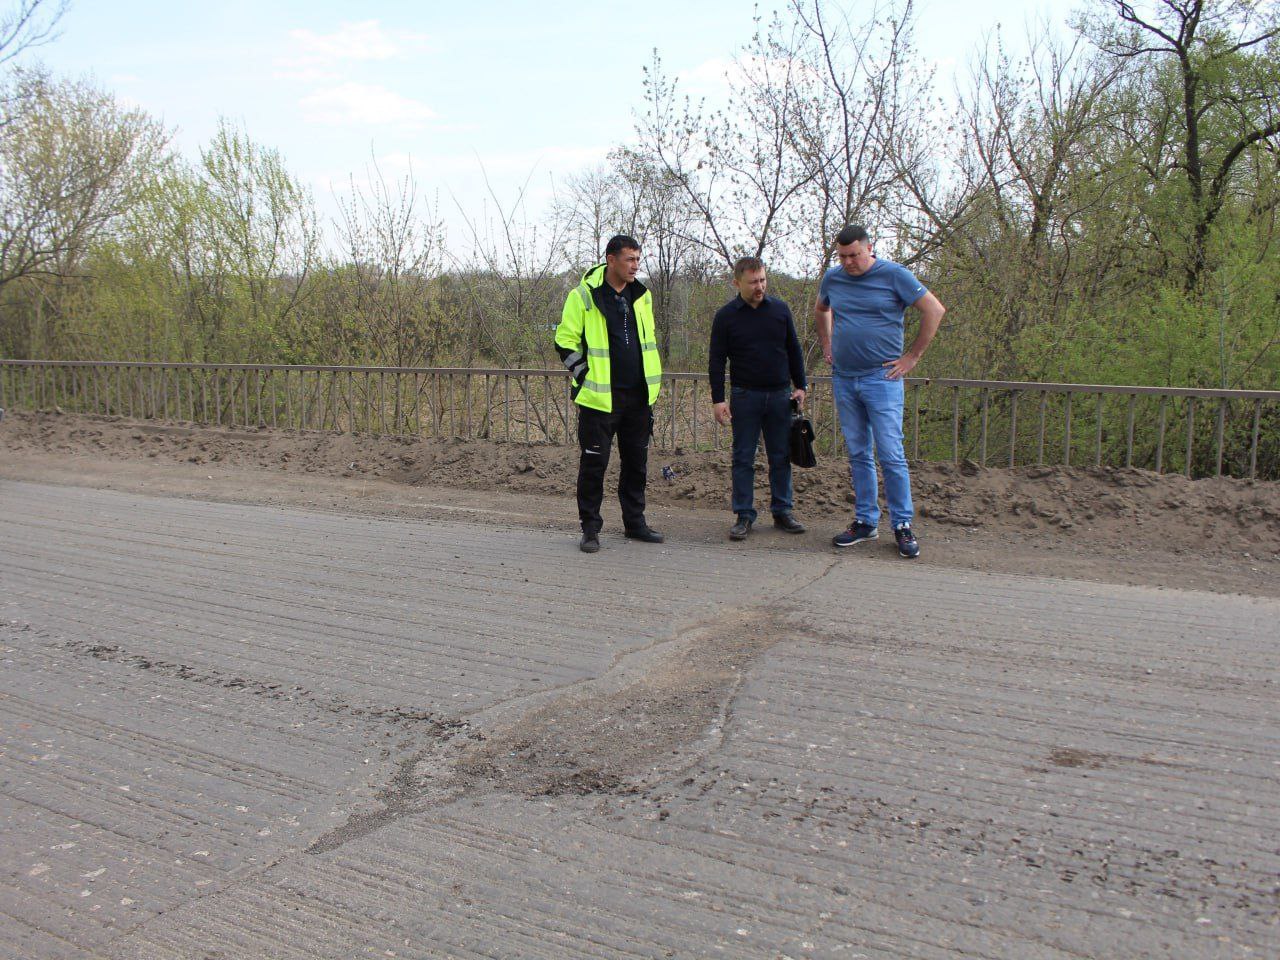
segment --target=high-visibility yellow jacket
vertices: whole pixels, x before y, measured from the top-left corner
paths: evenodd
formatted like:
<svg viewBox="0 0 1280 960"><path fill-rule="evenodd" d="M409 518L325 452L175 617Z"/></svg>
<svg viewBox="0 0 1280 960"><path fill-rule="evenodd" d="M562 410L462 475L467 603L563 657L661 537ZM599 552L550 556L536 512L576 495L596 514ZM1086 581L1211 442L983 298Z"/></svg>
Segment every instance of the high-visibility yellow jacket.
<svg viewBox="0 0 1280 960"><path fill-rule="evenodd" d="M605 281L605 264L600 264L587 271L579 285L569 292L555 336L556 349L574 381L574 399L581 406L607 412L612 408L610 355L607 322L594 300L593 294ZM651 292L645 289L634 305L642 359L642 369L648 390L648 401L651 406L657 401L661 385L662 371L657 346Z"/></svg>

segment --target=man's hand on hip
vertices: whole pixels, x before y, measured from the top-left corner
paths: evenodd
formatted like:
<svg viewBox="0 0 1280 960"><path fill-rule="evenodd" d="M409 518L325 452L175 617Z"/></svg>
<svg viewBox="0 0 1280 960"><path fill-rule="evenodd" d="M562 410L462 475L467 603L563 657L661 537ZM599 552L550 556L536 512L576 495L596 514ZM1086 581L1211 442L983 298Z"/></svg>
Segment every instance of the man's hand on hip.
<svg viewBox="0 0 1280 960"><path fill-rule="evenodd" d="M731 423L732 416L727 402L713 403L713 411L716 422L722 426Z"/></svg>
<svg viewBox="0 0 1280 960"><path fill-rule="evenodd" d="M908 353L901 356L895 360L882 364L886 369L886 378L896 380L906 376L919 362L918 358Z"/></svg>

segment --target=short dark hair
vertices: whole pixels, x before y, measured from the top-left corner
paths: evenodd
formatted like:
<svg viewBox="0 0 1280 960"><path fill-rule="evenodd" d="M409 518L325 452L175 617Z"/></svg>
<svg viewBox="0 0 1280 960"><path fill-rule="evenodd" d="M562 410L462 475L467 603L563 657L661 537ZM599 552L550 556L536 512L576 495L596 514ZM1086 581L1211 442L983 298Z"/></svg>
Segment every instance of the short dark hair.
<svg viewBox="0 0 1280 960"><path fill-rule="evenodd" d="M745 274L765 270L765 264L761 258L753 256L743 256L736 260L733 266L733 274L735 281L739 279Z"/></svg>
<svg viewBox="0 0 1280 960"><path fill-rule="evenodd" d="M851 224L846 226L840 230L836 237L836 245L846 245L858 242L869 242L869 236L868 232L864 226Z"/></svg>
<svg viewBox="0 0 1280 960"><path fill-rule="evenodd" d="M611 238L606 245L605 252L606 257L618 255L623 249L633 249L639 251L641 248L639 242L629 235L618 234Z"/></svg>

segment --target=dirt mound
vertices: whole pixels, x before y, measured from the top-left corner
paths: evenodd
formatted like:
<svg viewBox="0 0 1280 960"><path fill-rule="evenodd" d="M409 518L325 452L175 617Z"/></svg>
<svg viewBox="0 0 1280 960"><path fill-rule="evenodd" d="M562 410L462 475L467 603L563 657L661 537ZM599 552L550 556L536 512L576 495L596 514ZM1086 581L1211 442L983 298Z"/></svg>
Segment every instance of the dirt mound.
<svg viewBox="0 0 1280 960"><path fill-rule="evenodd" d="M1012 469L985 468L966 460L960 464L917 462L911 470L918 515L927 523L965 528L997 536L1029 536L1121 547L1147 542L1168 553L1265 558L1280 557L1280 483L1226 479L1195 480L1134 469L1035 466ZM176 462L213 463L398 483L572 497L577 449L535 444L341 435L253 428L224 429L177 423L162 424L113 418L10 411L0 425L0 441L8 449L113 459L155 458ZM729 511L730 453L652 450L650 456L649 500L655 504ZM813 470L795 470L796 511L806 519L830 524L852 515L853 501L844 460L826 456ZM767 504L766 470L758 469L757 504Z"/></svg>

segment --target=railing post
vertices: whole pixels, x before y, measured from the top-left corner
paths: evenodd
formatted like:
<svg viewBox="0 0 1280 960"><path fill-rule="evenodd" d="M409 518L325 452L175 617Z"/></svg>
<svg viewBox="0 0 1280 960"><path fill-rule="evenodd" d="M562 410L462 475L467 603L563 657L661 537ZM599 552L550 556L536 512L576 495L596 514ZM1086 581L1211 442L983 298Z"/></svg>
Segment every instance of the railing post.
<svg viewBox="0 0 1280 960"><path fill-rule="evenodd" d="M414 436L421 436L422 432L420 408L421 392L421 376L420 372L415 370L413 376L413 382L414 400L413 404L415 429Z"/></svg>
<svg viewBox="0 0 1280 960"><path fill-rule="evenodd" d="M460 433L457 422L457 400L456 396L457 388L457 376L451 373L448 375L449 395L449 414L450 438L457 438Z"/></svg>
<svg viewBox="0 0 1280 960"><path fill-rule="evenodd" d="M919 460L919 426L920 404L920 393L923 386L919 383L913 384L913 414L912 445L912 460Z"/></svg>
<svg viewBox="0 0 1280 960"><path fill-rule="evenodd" d="M1020 391L1015 388L1011 393L1010 422L1009 467L1011 468L1015 467L1016 449L1017 425L1017 415Z"/></svg>
<svg viewBox="0 0 1280 960"><path fill-rule="evenodd" d="M677 401L676 394L678 381L672 376L669 380L670 397L669 410L671 433L671 443L670 448L673 452L678 446L677 435Z"/></svg>
<svg viewBox="0 0 1280 960"><path fill-rule="evenodd" d="M1186 448L1185 475L1190 479L1192 475L1192 464L1195 410L1195 397L1187 397L1187 425Z"/></svg>
<svg viewBox="0 0 1280 960"><path fill-rule="evenodd" d="M1126 468L1132 467L1133 460L1134 440L1135 412L1137 396L1132 394L1129 400L1127 418L1126 449Z"/></svg>
<svg viewBox="0 0 1280 960"><path fill-rule="evenodd" d="M1072 404L1073 395L1070 391L1065 394L1064 461L1064 465L1069 467L1071 462L1071 448Z"/></svg>
<svg viewBox="0 0 1280 960"><path fill-rule="evenodd" d="M980 449L980 466L985 467L987 458L988 422L989 391L984 387L981 392L981 426Z"/></svg>
<svg viewBox="0 0 1280 960"><path fill-rule="evenodd" d="M1260 423L1260 414L1262 401L1258 398L1254 403L1254 410L1252 434L1250 453L1250 468L1249 479L1256 479L1257 471L1257 458L1259 441Z"/></svg>
<svg viewBox="0 0 1280 960"><path fill-rule="evenodd" d="M1047 402L1047 391L1041 390L1039 410L1039 429L1038 442L1037 465L1044 465L1044 453L1046 424Z"/></svg>
<svg viewBox="0 0 1280 960"><path fill-rule="evenodd" d="M1159 475L1162 471L1166 429L1167 411L1167 398L1162 396L1160 401L1158 423L1158 433L1155 472Z"/></svg>
<svg viewBox="0 0 1280 960"><path fill-rule="evenodd" d="M543 429L544 441L549 444L552 443L550 410L551 404L550 398L551 388L551 381L549 375L544 375L542 379L543 387Z"/></svg>
<svg viewBox="0 0 1280 960"><path fill-rule="evenodd" d="M378 435L383 436L387 435L386 414L386 374L385 370L380 370L378 380Z"/></svg>
<svg viewBox="0 0 1280 960"><path fill-rule="evenodd" d="M1104 394L1100 391L1097 395L1095 417L1096 415L1095 467L1101 467L1102 463L1103 435L1103 420Z"/></svg>
<svg viewBox="0 0 1280 960"><path fill-rule="evenodd" d="M954 386L953 392L952 445L953 463L958 463L959 459L959 406L960 386Z"/></svg>
<svg viewBox="0 0 1280 960"><path fill-rule="evenodd" d="M832 449L838 453L843 451L847 454L836 398L834 373L829 381L829 395L830 417L832 440Z"/></svg>
<svg viewBox="0 0 1280 960"><path fill-rule="evenodd" d="M1216 443L1215 476L1222 477L1224 436L1227 401L1224 397L1219 402L1216 426Z"/></svg>
<svg viewBox="0 0 1280 960"><path fill-rule="evenodd" d="M693 394L692 417L692 446L695 453L698 451L698 406L696 400L696 385Z"/></svg>
<svg viewBox="0 0 1280 960"><path fill-rule="evenodd" d="M356 409L355 380L355 370L349 369L347 373L347 432L354 437L359 431Z"/></svg>

